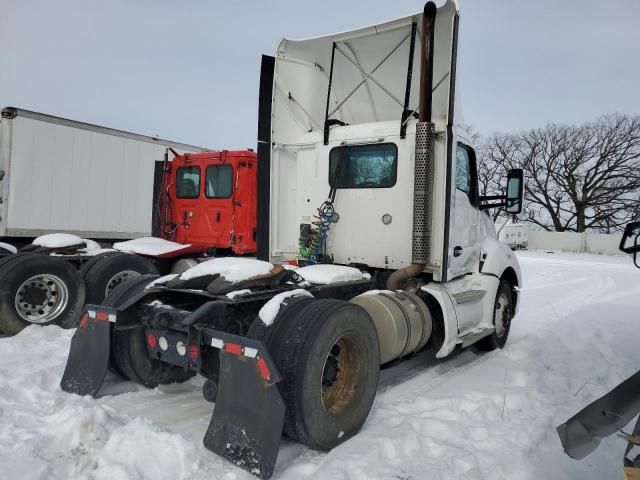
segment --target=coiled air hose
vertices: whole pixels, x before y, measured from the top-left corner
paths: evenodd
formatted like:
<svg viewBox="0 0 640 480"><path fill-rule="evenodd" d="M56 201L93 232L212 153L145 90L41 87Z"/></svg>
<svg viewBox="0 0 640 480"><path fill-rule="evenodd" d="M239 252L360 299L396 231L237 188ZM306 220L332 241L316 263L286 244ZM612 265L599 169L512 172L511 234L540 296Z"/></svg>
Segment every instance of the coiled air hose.
<svg viewBox="0 0 640 480"><path fill-rule="evenodd" d="M317 210L317 213L313 216L314 220L310 223L308 235L304 236L301 228L299 240L299 256L304 263L311 264L318 263L326 250L326 242L331 225L334 219L335 211L334 205L338 180L340 175L344 154L338 157L335 174L332 179L329 195L327 200L325 200Z"/></svg>

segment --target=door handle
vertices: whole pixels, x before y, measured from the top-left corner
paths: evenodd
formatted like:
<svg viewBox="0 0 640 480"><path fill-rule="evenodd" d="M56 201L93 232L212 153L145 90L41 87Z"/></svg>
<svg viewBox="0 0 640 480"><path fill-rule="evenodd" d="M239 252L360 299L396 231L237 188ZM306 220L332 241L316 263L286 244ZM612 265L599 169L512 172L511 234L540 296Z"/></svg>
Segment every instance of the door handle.
<svg viewBox="0 0 640 480"><path fill-rule="evenodd" d="M460 256L463 252L463 248L460 246L456 246L455 248L454 246L453 253L454 257L456 257Z"/></svg>
<svg viewBox="0 0 640 480"><path fill-rule="evenodd" d="M221 216L221 214L219 210L217 213L216 211L216 222L220 222Z"/></svg>

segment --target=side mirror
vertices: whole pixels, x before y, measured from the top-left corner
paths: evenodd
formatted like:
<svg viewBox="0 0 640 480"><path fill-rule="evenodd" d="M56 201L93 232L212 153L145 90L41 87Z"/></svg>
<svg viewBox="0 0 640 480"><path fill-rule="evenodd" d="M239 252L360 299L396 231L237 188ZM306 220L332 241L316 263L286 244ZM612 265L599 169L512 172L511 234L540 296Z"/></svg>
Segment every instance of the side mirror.
<svg viewBox="0 0 640 480"><path fill-rule="evenodd" d="M633 254L634 264L640 269L640 265L638 262L638 254L640 251L640 245L639 241L640 237L640 222L630 222L626 227L620 243L619 249L623 252L629 254ZM630 239L632 243L628 245Z"/></svg>
<svg viewBox="0 0 640 480"><path fill-rule="evenodd" d="M508 171L507 182L507 190L505 212L512 214L518 214L522 212L523 206L524 184L524 177L522 169L512 169Z"/></svg>
<svg viewBox="0 0 640 480"><path fill-rule="evenodd" d="M636 253L640 252L640 246L639 242L640 236L640 222L632 222L627 224L622 238L620 244L619 249L623 252L629 254ZM629 240L632 240L632 243L628 246Z"/></svg>

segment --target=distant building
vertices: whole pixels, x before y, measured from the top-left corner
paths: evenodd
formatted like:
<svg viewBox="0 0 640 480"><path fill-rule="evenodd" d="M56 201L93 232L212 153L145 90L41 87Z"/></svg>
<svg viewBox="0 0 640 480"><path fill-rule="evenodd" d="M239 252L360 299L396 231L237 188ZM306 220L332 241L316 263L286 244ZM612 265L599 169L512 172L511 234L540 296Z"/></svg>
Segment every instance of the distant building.
<svg viewBox="0 0 640 480"><path fill-rule="evenodd" d="M529 229L530 228L528 223L516 223L508 222L501 227L499 229L498 237L500 241L506 244L511 248L515 250L520 249L526 249L528 245Z"/></svg>

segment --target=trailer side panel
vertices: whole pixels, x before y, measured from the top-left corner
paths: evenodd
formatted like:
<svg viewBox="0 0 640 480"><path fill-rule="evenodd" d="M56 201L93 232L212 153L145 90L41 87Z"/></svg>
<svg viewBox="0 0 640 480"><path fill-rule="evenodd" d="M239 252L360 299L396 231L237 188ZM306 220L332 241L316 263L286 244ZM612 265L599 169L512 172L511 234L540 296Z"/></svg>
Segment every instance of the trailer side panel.
<svg viewBox="0 0 640 480"><path fill-rule="evenodd" d="M154 168L155 161L162 160L167 142L153 141L148 137L137 139L135 135L113 130L72 125L47 116L41 119L19 114L11 119L3 118L2 158L4 162L5 178L0 187L2 193L4 213L0 222L0 235L12 237L35 237L52 231L73 233L81 236L102 239L122 239L151 235ZM203 150L195 147L191 150L175 148L179 152Z"/></svg>

